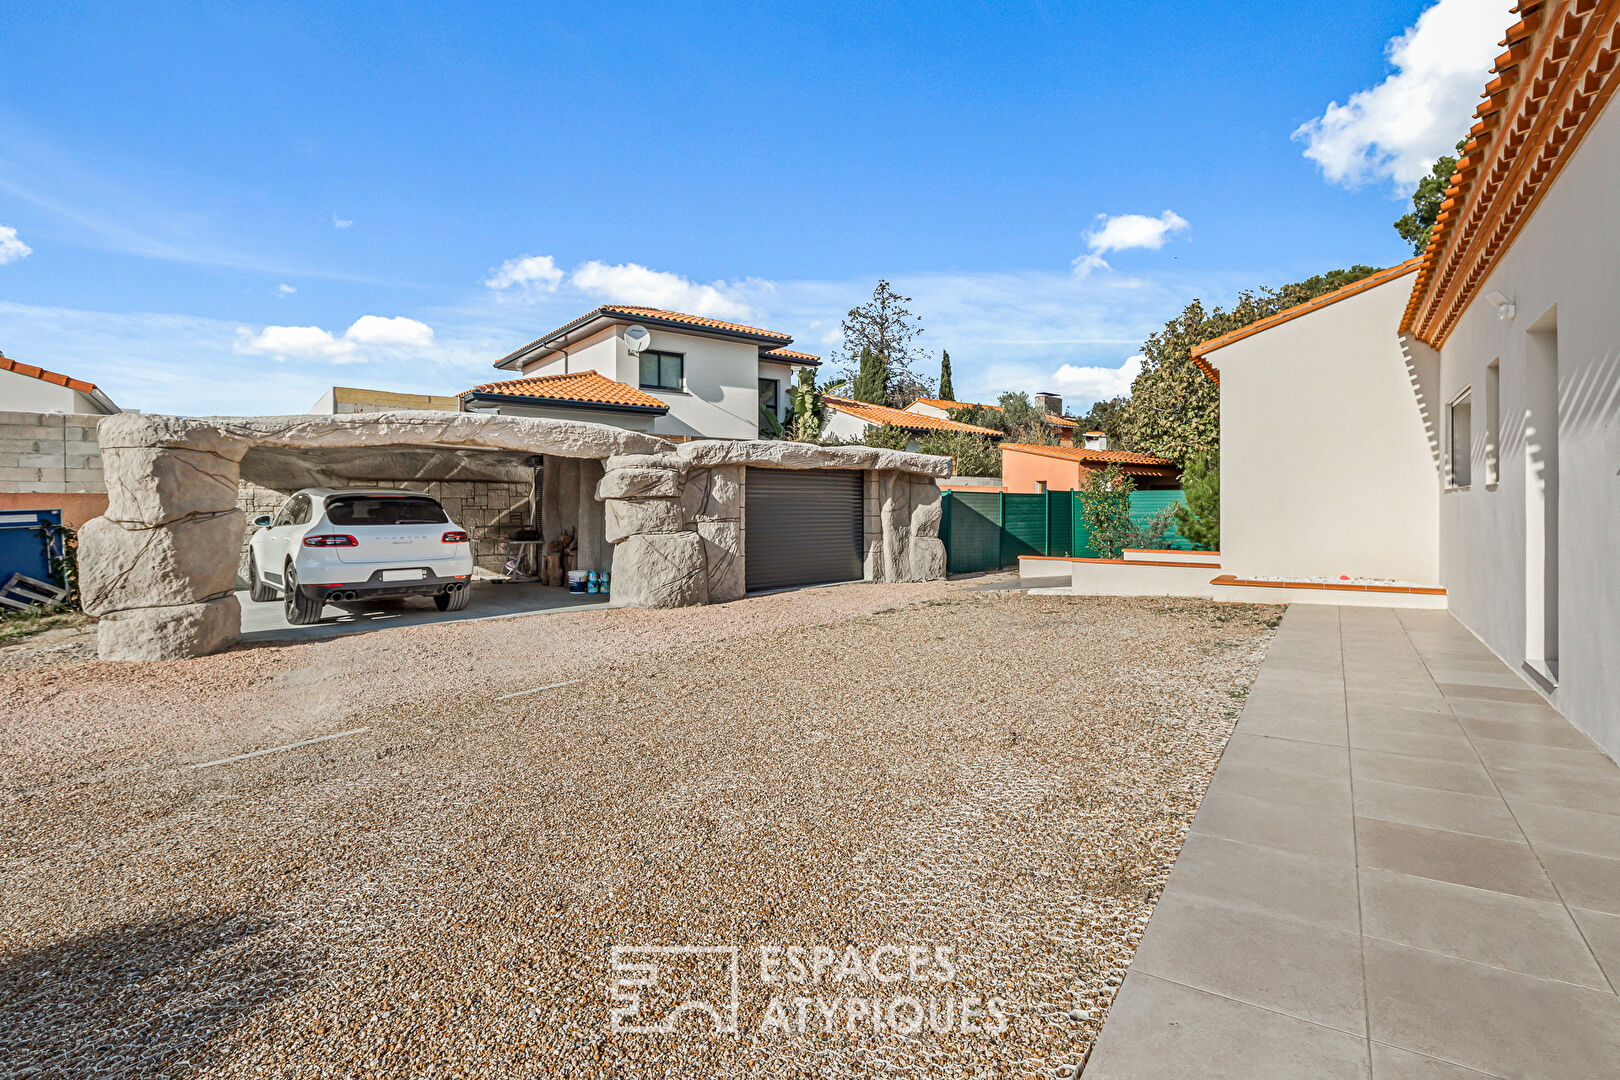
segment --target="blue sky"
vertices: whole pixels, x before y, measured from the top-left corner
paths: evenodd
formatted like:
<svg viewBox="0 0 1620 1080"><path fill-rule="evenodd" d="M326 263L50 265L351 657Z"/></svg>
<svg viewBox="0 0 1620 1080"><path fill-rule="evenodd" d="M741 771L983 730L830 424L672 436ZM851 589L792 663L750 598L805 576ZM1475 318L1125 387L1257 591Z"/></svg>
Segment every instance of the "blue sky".
<svg viewBox="0 0 1620 1080"><path fill-rule="evenodd" d="M492 360L602 301L640 302L700 311L785 331L810 353L834 350L839 317L885 276L914 298L931 350L950 349L960 397L1052 388L1076 406L1126 385L1142 338L1196 296L1220 304L1248 285L1275 284L1351 263L1393 264L1410 254L1390 227L1414 178L1464 131L1509 12L1507 0L1069 4L523 5L58 3L10 0L5 9L6 62L0 72L0 352L99 383L124 407L185 413L302 411L333 383L451 394L493 377Z"/></svg>

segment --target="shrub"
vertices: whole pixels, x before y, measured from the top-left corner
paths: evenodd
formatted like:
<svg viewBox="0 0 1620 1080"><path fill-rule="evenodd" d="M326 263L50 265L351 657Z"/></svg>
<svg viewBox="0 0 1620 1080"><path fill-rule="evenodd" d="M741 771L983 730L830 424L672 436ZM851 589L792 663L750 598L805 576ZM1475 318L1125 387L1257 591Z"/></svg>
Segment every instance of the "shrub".
<svg viewBox="0 0 1620 1080"><path fill-rule="evenodd" d="M999 450L988 438L965 432L942 431L925 434L918 439L918 452L952 457L954 474L962 476L1001 476L1001 456Z"/></svg>
<svg viewBox="0 0 1620 1080"><path fill-rule="evenodd" d="M1091 534L1093 548L1104 558L1119 558L1124 547L1131 545L1133 525L1130 516L1130 497L1135 489L1134 481L1115 463L1110 463L1104 470L1090 472L1085 485L1076 491L1081 519Z"/></svg>
<svg viewBox="0 0 1620 1080"><path fill-rule="evenodd" d="M1183 471L1182 482L1185 503L1175 505L1175 515L1180 535L1190 543L1205 550L1219 550L1220 538L1219 460L1211 456L1199 454L1190 458Z"/></svg>

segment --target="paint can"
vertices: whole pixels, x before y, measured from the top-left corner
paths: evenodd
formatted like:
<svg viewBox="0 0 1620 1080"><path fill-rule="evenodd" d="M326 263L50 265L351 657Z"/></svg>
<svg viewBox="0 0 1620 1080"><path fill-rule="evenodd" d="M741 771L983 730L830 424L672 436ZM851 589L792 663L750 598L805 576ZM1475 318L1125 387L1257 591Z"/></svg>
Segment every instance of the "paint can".
<svg viewBox="0 0 1620 1080"><path fill-rule="evenodd" d="M587 572L582 570L568 570L567 575L567 585L570 593L585 593L587 585Z"/></svg>

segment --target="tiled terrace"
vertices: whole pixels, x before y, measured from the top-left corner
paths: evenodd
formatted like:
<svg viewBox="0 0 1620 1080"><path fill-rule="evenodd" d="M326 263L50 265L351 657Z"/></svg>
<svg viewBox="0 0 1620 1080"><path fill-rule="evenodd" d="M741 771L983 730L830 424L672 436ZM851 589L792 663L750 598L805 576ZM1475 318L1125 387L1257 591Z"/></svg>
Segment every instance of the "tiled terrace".
<svg viewBox="0 0 1620 1080"><path fill-rule="evenodd" d="M1620 1078L1620 770L1446 612L1295 605L1288 610L1084 1075L1086 1080L1252 1078L1431 1080Z"/></svg>

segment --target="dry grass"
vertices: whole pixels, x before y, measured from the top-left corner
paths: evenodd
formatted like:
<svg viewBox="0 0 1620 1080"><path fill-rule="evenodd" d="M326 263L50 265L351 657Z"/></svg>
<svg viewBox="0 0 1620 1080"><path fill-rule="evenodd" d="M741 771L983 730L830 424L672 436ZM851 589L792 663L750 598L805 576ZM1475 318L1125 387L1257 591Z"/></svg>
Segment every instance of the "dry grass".
<svg viewBox="0 0 1620 1080"><path fill-rule="evenodd" d="M412 629L170 665L100 665L18 674L0 686L33 717L0 730L8 761L0 922L0 1075L394 1075L589 1076L1048 1075L1081 1059L1096 1032L1219 756L1278 612L1187 601L1043 598L934 586L845 586L684 612L596 612ZM856 1027L764 1034L757 947L916 944L954 949L955 980L927 993L1006 999L1006 1032L901 1035ZM741 1034L612 1035L608 1026L611 946L736 944L743 956ZM187 764L364 724L370 733L203 770ZM854 981L791 991L890 998L903 989ZM565 679L580 683L503 702L498 695Z"/></svg>

